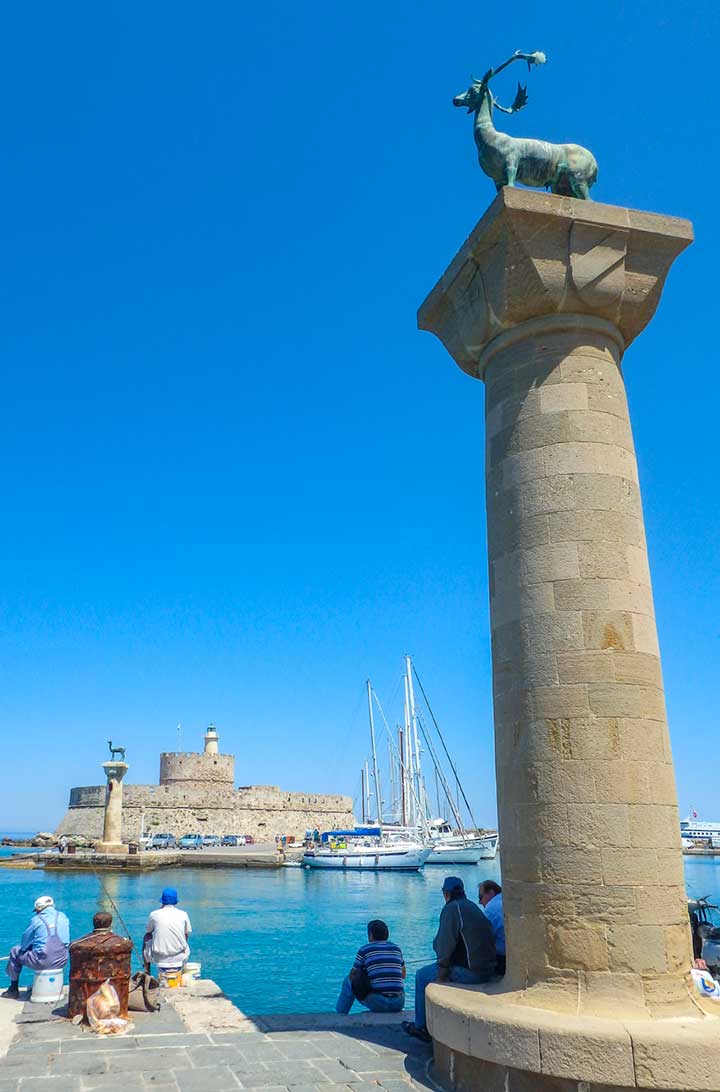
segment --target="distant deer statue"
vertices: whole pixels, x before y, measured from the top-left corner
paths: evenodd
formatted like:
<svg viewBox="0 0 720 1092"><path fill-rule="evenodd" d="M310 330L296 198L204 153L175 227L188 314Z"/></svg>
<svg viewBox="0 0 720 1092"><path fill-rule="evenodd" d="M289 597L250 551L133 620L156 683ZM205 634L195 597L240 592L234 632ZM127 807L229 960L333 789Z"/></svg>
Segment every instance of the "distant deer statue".
<svg viewBox="0 0 720 1092"><path fill-rule="evenodd" d="M110 751L111 756L111 760L114 760L116 756L119 756L120 761L125 762L125 754L126 752L124 747L113 747L111 739L108 743Z"/></svg>
<svg viewBox="0 0 720 1092"><path fill-rule="evenodd" d="M480 80L474 79L468 90L453 99L453 104L459 107L466 106L469 113L474 113L474 136L481 168L495 183L498 191L504 186L515 186L516 182L533 187L544 187L556 194L589 200L589 190L597 179L598 171L597 162L590 151L576 144L553 144L536 139L516 138L495 130L493 122L493 107L507 114L516 113L527 104L527 89L519 84L515 100L510 108L501 106L494 97L489 87L490 80L515 61L525 60L530 68L546 62L545 54L538 52L528 54L518 51L500 66L489 70Z"/></svg>

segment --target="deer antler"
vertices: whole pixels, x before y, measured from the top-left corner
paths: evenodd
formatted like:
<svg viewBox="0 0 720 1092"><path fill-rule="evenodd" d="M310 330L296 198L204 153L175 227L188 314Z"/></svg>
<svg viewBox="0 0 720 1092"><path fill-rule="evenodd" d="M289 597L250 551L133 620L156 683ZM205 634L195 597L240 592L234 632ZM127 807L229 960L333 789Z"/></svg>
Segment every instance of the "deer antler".
<svg viewBox="0 0 720 1092"><path fill-rule="evenodd" d="M527 88L518 83L518 89L514 100L512 106L508 108L503 106L493 97L493 106L502 112L512 114L524 108L528 101Z"/></svg>
<svg viewBox="0 0 720 1092"><path fill-rule="evenodd" d="M516 61L521 60L526 60L529 71L533 65L540 65L546 63L547 58L545 54L539 51L531 53L525 53L521 51L516 51L511 57L496 68L490 70L487 79L497 74Z"/></svg>
<svg viewBox="0 0 720 1092"><path fill-rule="evenodd" d="M489 71L482 81L487 84L491 78L516 61L526 60L529 71L532 66L546 63L546 56L543 52L524 53L518 50L509 59L496 68ZM508 108L503 106L492 96L493 107L504 113L511 114L523 109L528 102L527 88L518 83L518 89L512 106Z"/></svg>

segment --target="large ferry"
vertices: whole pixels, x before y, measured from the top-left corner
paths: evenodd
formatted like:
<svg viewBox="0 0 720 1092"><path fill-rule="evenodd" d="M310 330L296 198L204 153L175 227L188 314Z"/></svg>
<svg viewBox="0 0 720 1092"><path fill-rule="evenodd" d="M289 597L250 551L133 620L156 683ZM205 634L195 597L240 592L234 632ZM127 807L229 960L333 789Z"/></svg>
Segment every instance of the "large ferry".
<svg viewBox="0 0 720 1092"><path fill-rule="evenodd" d="M685 842L692 842L696 841L709 842L714 846L720 846L720 822L703 821L698 819L697 812L693 811L690 815L680 822L681 839Z"/></svg>

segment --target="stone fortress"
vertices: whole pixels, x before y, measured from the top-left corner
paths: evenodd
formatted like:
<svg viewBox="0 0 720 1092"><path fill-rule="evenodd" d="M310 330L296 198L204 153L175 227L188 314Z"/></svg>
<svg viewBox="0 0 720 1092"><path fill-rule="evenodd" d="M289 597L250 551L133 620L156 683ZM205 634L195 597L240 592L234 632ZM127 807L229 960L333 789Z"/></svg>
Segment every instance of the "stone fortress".
<svg viewBox="0 0 720 1092"><path fill-rule="evenodd" d="M252 835L257 842L273 841L277 833L301 838L307 829L346 828L355 824L351 799L346 796L283 791L275 786L247 786L234 788L234 755L220 754L217 729L211 724L205 733L203 752L169 752L160 754L159 785L124 785L122 801L122 838L124 842L139 839L142 834L169 832L179 837L187 833ZM106 796L106 785L71 788L68 808L56 833L89 840L102 838Z"/></svg>

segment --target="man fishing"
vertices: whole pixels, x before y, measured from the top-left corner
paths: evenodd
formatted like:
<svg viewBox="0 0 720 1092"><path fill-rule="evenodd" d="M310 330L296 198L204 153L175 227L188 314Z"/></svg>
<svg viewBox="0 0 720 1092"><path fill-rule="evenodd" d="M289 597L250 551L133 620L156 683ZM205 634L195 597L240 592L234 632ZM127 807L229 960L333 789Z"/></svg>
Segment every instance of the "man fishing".
<svg viewBox="0 0 720 1092"><path fill-rule="evenodd" d="M452 876L445 879L442 888L445 904L440 914L438 932L432 944L437 957L436 962L417 970L415 980L415 1022L403 1021L402 1026L407 1033L426 1042L431 1039L426 1023L425 991L430 982L476 984L488 982L495 975L496 951L491 925L482 909L466 897L463 880Z"/></svg>
<svg viewBox="0 0 720 1092"><path fill-rule="evenodd" d="M151 912L149 916L143 941L143 959L148 973L152 963L156 964L161 982L170 974L181 970L187 961L190 953L188 939L192 929L188 914L177 906L178 894L176 890L168 887L163 890L161 896L161 907Z"/></svg>
<svg viewBox="0 0 720 1092"><path fill-rule="evenodd" d="M66 915L56 909L53 898L48 895L37 897L34 904L34 912L29 924L23 933L19 944L12 947L9 954L6 970L10 983L3 996L13 998L19 997L19 979L23 966L33 971L58 970L67 964L70 935L70 925Z"/></svg>

